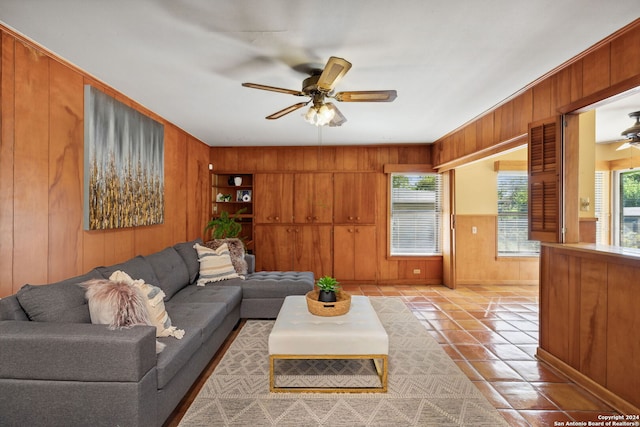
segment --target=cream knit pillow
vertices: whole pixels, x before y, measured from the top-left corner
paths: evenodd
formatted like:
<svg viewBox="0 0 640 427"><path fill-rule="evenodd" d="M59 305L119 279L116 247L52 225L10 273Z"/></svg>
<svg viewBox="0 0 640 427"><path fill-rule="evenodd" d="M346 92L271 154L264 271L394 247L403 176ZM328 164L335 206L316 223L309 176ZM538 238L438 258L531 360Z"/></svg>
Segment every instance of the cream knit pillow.
<svg viewBox="0 0 640 427"><path fill-rule="evenodd" d="M141 280L133 280L127 273L117 270L110 276L110 280L115 280L127 283L142 297L147 311L150 324L156 327L156 337L165 337L172 336L180 340L184 335L185 331L172 326L171 319L166 311L163 299L165 295L163 291L158 287L150 285Z"/></svg>

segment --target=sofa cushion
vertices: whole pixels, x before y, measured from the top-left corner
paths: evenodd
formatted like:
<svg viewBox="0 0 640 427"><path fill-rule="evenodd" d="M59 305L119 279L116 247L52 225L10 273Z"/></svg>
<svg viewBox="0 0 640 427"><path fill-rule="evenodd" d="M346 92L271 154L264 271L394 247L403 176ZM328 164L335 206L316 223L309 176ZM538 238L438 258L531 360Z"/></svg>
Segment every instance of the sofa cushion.
<svg viewBox="0 0 640 427"><path fill-rule="evenodd" d="M180 340L169 338L160 338L161 342L166 345L162 353L158 355L157 363L158 389L162 389L184 366L202 345L221 324L225 318L225 306L221 303L175 303L171 300L167 304L167 309L175 322L185 328L185 336Z"/></svg>
<svg viewBox="0 0 640 427"><path fill-rule="evenodd" d="M29 319L23 309L20 305L16 296L17 295L11 295L7 297L0 298L0 321L5 320L9 320L28 321Z"/></svg>
<svg viewBox="0 0 640 427"><path fill-rule="evenodd" d="M114 272L118 270L126 272L132 279L141 279L145 282L154 286L159 286L159 281L152 267L143 256L137 256L124 262L110 266L103 266L95 268L102 274L103 278L108 279Z"/></svg>
<svg viewBox="0 0 640 427"><path fill-rule="evenodd" d="M167 301L178 291L190 283L189 271L181 255L173 247L169 247L163 250L144 257L151 266L159 282L157 286L163 290L165 294L164 300ZM135 280L137 277L132 276ZM148 284L153 284L146 282Z"/></svg>
<svg viewBox="0 0 640 427"><path fill-rule="evenodd" d="M262 298L283 298L289 295L304 295L313 289L314 283L314 276L312 272L298 272L290 271L280 272L274 271L270 272L264 271L248 275L242 284L243 294L243 299Z"/></svg>
<svg viewBox="0 0 640 427"><path fill-rule="evenodd" d="M215 302L225 304L227 314L232 312L242 301L242 288L240 287L241 279L231 279L224 282L226 286L197 286L191 285L184 288L180 291L172 298L171 302L180 303L208 303ZM228 284L235 284L228 286Z"/></svg>
<svg viewBox="0 0 640 427"><path fill-rule="evenodd" d="M198 256L194 247L195 243L202 244L202 239L198 238L188 242L179 243L173 246L173 247L183 259L188 270L189 276L189 283L195 283L197 277L199 273L199 267Z"/></svg>
<svg viewBox="0 0 640 427"><path fill-rule="evenodd" d="M16 297L30 320L44 322L75 323L91 323L89 309L85 295L85 289L78 285L90 279L101 278L97 271L93 270L88 273L58 282L46 285L25 285L17 292Z"/></svg>
<svg viewBox="0 0 640 427"><path fill-rule="evenodd" d="M240 277L236 272L232 264L227 244L224 244L214 250L206 247L199 244L195 244L200 264L199 276L197 280L197 286L203 286L209 282L216 282Z"/></svg>

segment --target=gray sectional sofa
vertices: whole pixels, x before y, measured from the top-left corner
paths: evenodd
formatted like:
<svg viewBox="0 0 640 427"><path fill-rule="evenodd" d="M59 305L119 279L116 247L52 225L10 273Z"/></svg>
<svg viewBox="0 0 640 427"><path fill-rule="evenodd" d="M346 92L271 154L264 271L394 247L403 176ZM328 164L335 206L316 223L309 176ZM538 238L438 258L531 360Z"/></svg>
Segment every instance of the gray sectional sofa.
<svg viewBox="0 0 640 427"><path fill-rule="evenodd" d="M244 280L233 279L201 286L195 285L199 270L198 256L193 246L200 239L173 246L147 256L137 256L123 263L106 267L98 267L86 274L56 283L36 286L26 285L14 295L0 299L0 426L161 426L168 418L241 318L275 318L285 297L294 294L303 295L313 288L314 278L312 272L254 272L253 255L246 255L249 273ZM115 270L122 270L132 277L161 288L165 294L165 307L173 325L186 331L182 340L171 337L157 339L167 347L156 355L156 329L152 326L135 326L128 329L108 329L106 325L92 325L84 289L77 284L93 278L107 279Z"/></svg>

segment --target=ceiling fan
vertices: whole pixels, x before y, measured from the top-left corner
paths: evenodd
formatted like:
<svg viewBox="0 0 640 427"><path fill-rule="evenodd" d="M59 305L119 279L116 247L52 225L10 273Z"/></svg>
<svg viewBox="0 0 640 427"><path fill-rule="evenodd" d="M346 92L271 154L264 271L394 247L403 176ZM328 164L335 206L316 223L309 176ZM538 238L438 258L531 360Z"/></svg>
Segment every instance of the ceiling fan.
<svg viewBox="0 0 640 427"><path fill-rule="evenodd" d="M331 102L326 102L327 98L342 102L392 102L397 96L397 92L393 90L345 91L334 93L334 88L342 77L348 72L352 64L345 59L331 56L323 69L311 69L309 77L304 80L300 91L252 83L242 83L242 86L252 88L283 93L298 96L309 97L310 99L304 102L300 102L285 108L266 117L270 120L277 119L307 105L312 104L305 116L305 120L317 126L340 126L347 121L335 105Z"/></svg>
<svg viewBox="0 0 640 427"><path fill-rule="evenodd" d="M627 129L620 134L628 139L624 144L623 144L615 150L623 150L627 148L632 147L640 149L640 111L636 111L628 114L631 119L635 117L636 121L634 125Z"/></svg>

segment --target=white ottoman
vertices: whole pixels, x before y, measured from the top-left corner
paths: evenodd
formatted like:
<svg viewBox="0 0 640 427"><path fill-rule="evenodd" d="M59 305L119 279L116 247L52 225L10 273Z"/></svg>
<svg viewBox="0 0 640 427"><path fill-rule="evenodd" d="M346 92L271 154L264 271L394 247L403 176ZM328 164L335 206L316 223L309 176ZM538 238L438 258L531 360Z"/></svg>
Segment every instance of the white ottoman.
<svg viewBox="0 0 640 427"><path fill-rule="evenodd" d="M352 296L350 311L344 315L331 317L315 316L308 311L305 296L287 296L269 336L270 376L270 391L285 391L308 392L312 391L367 392L387 392L388 355L389 347L388 336L368 298L364 296ZM340 388L336 389L320 388L287 388L275 386L274 365L276 359L370 359L374 361L381 386L373 388Z"/></svg>

